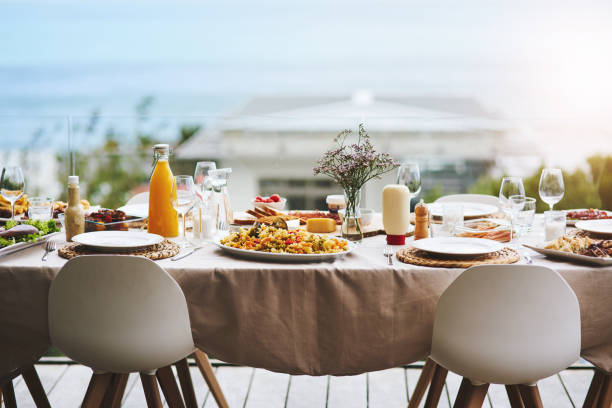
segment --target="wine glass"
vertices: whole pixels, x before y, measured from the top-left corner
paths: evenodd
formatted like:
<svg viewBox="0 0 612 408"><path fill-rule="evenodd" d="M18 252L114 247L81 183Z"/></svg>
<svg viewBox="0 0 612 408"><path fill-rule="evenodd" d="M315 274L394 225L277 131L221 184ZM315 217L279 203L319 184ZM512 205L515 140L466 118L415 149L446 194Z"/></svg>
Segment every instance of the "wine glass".
<svg viewBox="0 0 612 408"><path fill-rule="evenodd" d="M186 237L186 213L193 207L195 200L194 182L192 176L186 175L179 175L174 177L174 179L171 191L171 202L173 207L182 218L183 222L183 228L182 235L178 241L179 246L184 247L188 245Z"/></svg>
<svg viewBox="0 0 612 408"><path fill-rule="evenodd" d="M561 169L557 168L544 168L542 171L539 184L539 194L541 199L549 205L551 211L553 210L553 206L563 198L565 189L564 186L563 175Z"/></svg>
<svg viewBox="0 0 612 408"><path fill-rule="evenodd" d="M509 216L511 224L510 237L511 241L513 237L513 227L514 216L524 204L525 196L525 191L521 177L503 177L499 194L499 199L502 210ZM519 199L515 196L523 196L522 204ZM520 208L517 206L521 205Z"/></svg>
<svg viewBox="0 0 612 408"><path fill-rule="evenodd" d="M421 189L421 182L420 169L418 164L413 162L406 162L402 163L398 169L397 178L396 184L406 185L411 194L411 199L415 197L420 193Z"/></svg>
<svg viewBox="0 0 612 408"><path fill-rule="evenodd" d="M20 167L16 166L7 166L2 171L0 178L0 193L4 199L10 202L11 206L11 219L15 219L15 208L14 210L15 202L23 195L25 188L25 183L23 173Z"/></svg>

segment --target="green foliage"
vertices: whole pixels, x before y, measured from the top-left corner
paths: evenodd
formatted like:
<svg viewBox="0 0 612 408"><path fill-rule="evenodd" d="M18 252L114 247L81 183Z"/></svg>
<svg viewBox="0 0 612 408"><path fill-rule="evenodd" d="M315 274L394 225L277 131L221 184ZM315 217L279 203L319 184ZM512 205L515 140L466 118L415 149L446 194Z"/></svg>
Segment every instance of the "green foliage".
<svg viewBox="0 0 612 408"><path fill-rule="evenodd" d="M424 202L429 203L433 202L442 196L445 195L442 184L436 184L436 185L424 192L422 197L424 201Z"/></svg>
<svg viewBox="0 0 612 408"><path fill-rule="evenodd" d="M587 159L590 168L590 172L578 169L573 172L563 171L564 176L565 192L563 199L555 205L555 209L594 208L612 209L612 157L593 156ZM473 185L468 189L470 193L498 196L502 177L483 176ZM543 166L531 175L523 179L525 190L527 196L537 198L537 211L542 212L549 209L548 205L539 199L539 184L540 176Z"/></svg>

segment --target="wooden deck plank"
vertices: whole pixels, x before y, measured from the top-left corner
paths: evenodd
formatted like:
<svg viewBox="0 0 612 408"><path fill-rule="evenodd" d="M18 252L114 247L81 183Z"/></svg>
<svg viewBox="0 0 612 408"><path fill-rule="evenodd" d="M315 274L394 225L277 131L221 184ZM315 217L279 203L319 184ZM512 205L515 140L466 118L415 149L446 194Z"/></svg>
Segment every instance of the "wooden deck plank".
<svg viewBox="0 0 612 408"><path fill-rule="evenodd" d="M248 408L284 408L290 376L287 374L278 373L262 369L256 369L254 375L246 406Z"/></svg>
<svg viewBox="0 0 612 408"><path fill-rule="evenodd" d="M307 408L326 407L328 376L309 376L302 375L298 376L292 376L288 394L286 408Z"/></svg>
<svg viewBox="0 0 612 408"><path fill-rule="evenodd" d="M219 367L216 374L220 386L224 393L229 406L232 407L242 407L247 399L248 394L255 368L247 367ZM205 408L218 407L213 397L209 395L204 406Z"/></svg>
<svg viewBox="0 0 612 408"><path fill-rule="evenodd" d="M338 377L334 376L330 376L328 399L327 407L331 408L344 407L358 408L361 407L367 408L367 374L361 374L354 376L342 376Z"/></svg>
<svg viewBox="0 0 612 408"><path fill-rule="evenodd" d="M62 407L77 406L76 402L80 402L83 398L92 374L92 370L89 368L82 365L71 365L48 396L51 407Z"/></svg>
<svg viewBox="0 0 612 408"><path fill-rule="evenodd" d="M538 387L540 391L542 402L545 407L566 408L573 408L572 404L569 399L558 376L557 375L553 375L538 382Z"/></svg>
<svg viewBox="0 0 612 408"><path fill-rule="evenodd" d="M589 387L594 374L594 370L566 370L560 373L560 376L575 406L580 408L583 404Z"/></svg>
<svg viewBox="0 0 612 408"><path fill-rule="evenodd" d="M408 404L406 384L403 368L393 368L369 373L369 408L387 407L389 408L398 407L405 408Z"/></svg>

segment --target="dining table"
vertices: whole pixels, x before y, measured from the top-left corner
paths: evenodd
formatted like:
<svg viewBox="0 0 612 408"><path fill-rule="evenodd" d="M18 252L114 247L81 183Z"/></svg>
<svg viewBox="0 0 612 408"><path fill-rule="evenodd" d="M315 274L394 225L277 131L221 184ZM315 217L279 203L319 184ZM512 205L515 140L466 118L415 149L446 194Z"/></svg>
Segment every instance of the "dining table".
<svg viewBox="0 0 612 408"><path fill-rule="evenodd" d="M186 296L194 342L199 349L223 361L297 375L351 375L405 365L426 358L430 349L435 310L438 297L464 269L424 267L403 263L395 258L391 266L384 255L385 235L364 238L350 253L330 261L307 263L270 262L233 257L213 243L205 243L198 252L177 261L166 259L157 261L176 281ZM67 261L53 252L42 262L43 246L35 246L0 258L0 379L10 377L12 373L37 361L52 346L49 336L47 318L48 291L52 280ZM520 245L524 243L541 243L544 238L543 218L538 214L531 232L512 242L522 255L519 263L547 266L559 272L576 293L580 305L582 342L581 356L603 371L612 372L612 268L584 265L549 259ZM55 238L60 246L66 242L59 236Z"/></svg>

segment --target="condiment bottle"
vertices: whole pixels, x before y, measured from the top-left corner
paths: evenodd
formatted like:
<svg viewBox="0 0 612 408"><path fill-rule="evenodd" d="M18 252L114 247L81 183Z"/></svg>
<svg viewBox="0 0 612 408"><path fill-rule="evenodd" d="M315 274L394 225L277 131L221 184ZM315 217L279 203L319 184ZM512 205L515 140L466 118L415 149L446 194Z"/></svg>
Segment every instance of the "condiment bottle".
<svg viewBox="0 0 612 408"><path fill-rule="evenodd" d="M415 217L415 225L414 240L417 240L427 238L429 235L428 231L429 219L429 211L427 207L424 203L422 198L416 206L414 211Z"/></svg>
<svg viewBox="0 0 612 408"><path fill-rule="evenodd" d="M411 195L406 185L392 184L384 187L382 199L383 209L383 223L387 236L387 244L392 245L405 245L406 234L409 230L410 226L410 203Z"/></svg>
<svg viewBox="0 0 612 408"><path fill-rule="evenodd" d="M73 237L84 232L85 228L85 215L84 210L80 202L80 197L79 176L69 176L68 181L68 204L65 213L65 227L66 241L71 242Z"/></svg>
<svg viewBox="0 0 612 408"><path fill-rule="evenodd" d="M154 151L154 169L151 177L149 191L149 207L148 232L158 234L164 237L177 237L179 232L178 223L178 216L176 210L172 207L171 200L171 193L174 180L172 172L169 165L169 151L170 149L168 144L158 144L153 147Z"/></svg>

